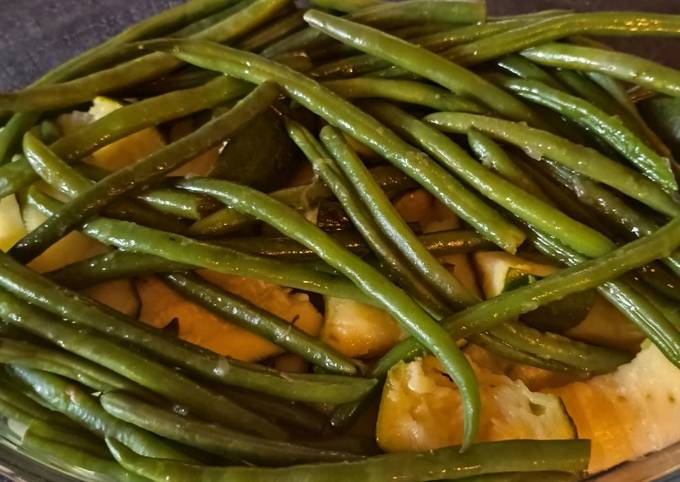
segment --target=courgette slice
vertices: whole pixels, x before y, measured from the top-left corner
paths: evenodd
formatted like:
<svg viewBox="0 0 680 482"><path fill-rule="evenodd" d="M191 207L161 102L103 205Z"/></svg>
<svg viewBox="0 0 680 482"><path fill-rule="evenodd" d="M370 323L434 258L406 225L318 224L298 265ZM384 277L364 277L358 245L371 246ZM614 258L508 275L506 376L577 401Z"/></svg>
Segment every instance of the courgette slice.
<svg viewBox="0 0 680 482"><path fill-rule="evenodd" d="M592 445L589 473L596 473L664 448L680 441L680 370L667 360L653 344L645 342L644 347L633 361L620 367L616 372L595 377L586 382L577 382L550 391L563 400L570 415L576 424L579 437L591 439Z"/></svg>
<svg viewBox="0 0 680 482"><path fill-rule="evenodd" d="M390 314L383 310L351 300L332 297L325 297L325 320L321 335L322 340L348 357L357 358L373 358L385 353L404 337L404 333L398 324Z"/></svg>
<svg viewBox="0 0 680 482"><path fill-rule="evenodd" d="M377 439L381 448L387 452L424 451L460 444L463 438L463 423L461 399L458 390L434 358L428 357L408 363L400 363L390 370L383 392L377 423ZM476 367L482 402L480 431L477 440L481 442L514 439L571 439L576 437L575 428L559 397L549 394L531 392L522 382Z"/></svg>

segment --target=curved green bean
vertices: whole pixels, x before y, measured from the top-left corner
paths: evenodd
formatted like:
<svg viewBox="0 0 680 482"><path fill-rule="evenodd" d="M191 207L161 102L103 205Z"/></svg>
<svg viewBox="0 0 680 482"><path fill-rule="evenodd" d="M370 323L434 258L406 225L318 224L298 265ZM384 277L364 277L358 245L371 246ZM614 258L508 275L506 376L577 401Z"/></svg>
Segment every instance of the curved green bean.
<svg viewBox="0 0 680 482"><path fill-rule="evenodd" d="M632 83L652 90L676 97L680 95L680 72L652 61L628 54L606 50L560 43L551 43L521 51L521 55L539 64L555 67L560 67L580 71L591 71L604 73L614 78Z"/></svg>
<svg viewBox="0 0 680 482"><path fill-rule="evenodd" d="M398 102L404 102L428 107L440 111L458 111L476 113L484 113L485 109L469 100L452 94L442 89L417 81L382 79L374 78L357 78L322 82L324 85L346 99L369 98L383 98Z"/></svg>
<svg viewBox="0 0 680 482"><path fill-rule="evenodd" d="M475 437L479 421L479 394L474 375L467 361L455 344L434 320L427 315L407 294L392 284L377 270L364 262L336 243L325 233L287 206L255 190L226 181L207 179L195 179L182 182L181 186L189 190L211 195L233 208L256 217L314 250L323 260L347 276L368 295L374 297L415 337L437 356L459 388L463 399L465 426L464 447L469 447Z"/></svg>
<svg viewBox="0 0 680 482"><path fill-rule="evenodd" d="M552 257L558 257L572 267L560 271L536 282L499 295L472 306L443 320L442 324L455 339L491 329L503 322L575 293L603 285L613 299L620 294L625 297L627 292L622 283L612 280L631 270L641 267L675 250L680 244L680 220L674 220L653 234L627 244L596 259L589 260L563 247L547 236L540 235L535 245ZM641 308L629 309L637 303L630 301L623 304L631 315L636 317L637 323L648 326L645 332L654 338L673 362L680 365L680 333L667 325L652 327L660 317L643 318L647 316ZM378 377L377 369L385 372L404 357L417 353L417 343L410 339L399 344L379 362L371 374Z"/></svg>
<svg viewBox="0 0 680 482"><path fill-rule="evenodd" d="M70 420L61 414L47 408L33 399L21 390L17 389L18 382L7 375L7 373L3 373L0 379L0 413L5 417L13 418L27 425L43 422L45 426L52 427L56 430L58 428L64 427L72 431L76 431L80 428Z"/></svg>
<svg viewBox="0 0 680 482"><path fill-rule="evenodd" d="M470 294L445 266L420 244L418 239L410 228L393 206L389 199L375 182L367 168L351 149L342 135L331 126L327 126L321 129L321 139L351 184L355 186L357 195L363 200L363 204L374 217L375 222L417 273L454 307L466 306L477 301L476 297Z"/></svg>
<svg viewBox="0 0 680 482"><path fill-rule="evenodd" d="M461 148L439 131L394 106L381 102L372 102L368 108L369 112L375 115L389 126L416 143L487 197L538 229L564 242L578 251L593 257L602 255L614 248L614 244L601 234L585 225L574 220L551 205L527 192L489 170L475 161Z"/></svg>
<svg viewBox="0 0 680 482"><path fill-rule="evenodd" d="M2 259L3 268L1 284L3 288L57 316L75 321L114 338L129 341L160 357L210 380L266 393L286 399L322 403L341 403L358 399L375 385L375 381L332 375L306 375L284 374L255 365L244 364L212 353L164 335L159 331L139 324L113 311L105 311L89 299L59 286L19 265L3 254ZM259 424L246 411L238 409L222 410L230 404L220 396L217 401L210 402L214 394L185 379L190 385L176 393L168 394L169 398L175 398L188 406L196 406L199 410L212 414L217 420L221 417L238 419L236 423L250 424L252 430ZM29 313L37 319L39 312L4 292L0 292L2 296L2 317L19 326L30 326L27 316L15 318L17 313ZM163 394L173 386L165 384L169 376L166 371L156 377L155 383L162 383L155 390ZM163 367L143 357L136 362L140 367L152 362L152 369L159 370ZM147 387L151 386L149 380L138 380L125 372L125 376ZM107 352L103 352L103 357L92 361L107 367ZM42 325L48 334L50 321L45 321ZM76 353L88 359L92 356L72 349ZM31 329L37 336L43 336L42 332ZM130 351L125 349L125 354L129 357Z"/></svg>
<svg viewBox="0 0 680 482"><path fill-rule="evenodd" d="M6 338L0 338L0 362L6 364L19 365L55 374L79 382L84 385L102 392L114 389L125 390L143 396L148 396L149 392L138 384L132 382L116 373L88 361L66 353L25 342Z"/></svg>
<svg viewBox="0 0 680 482"><path fill-rule="evenodd" d="M644 296L639 293L635 282L614 280L603 284L599 289L600 293L612 303L652 341L669 360L677 366L680 366L679 350L680 332L651 299ZM535 233L535 237L532 244L540 251L566 265L573 266L583 262L584 258L539 233ZM663 228L667 228L676 222L674 221ZM633 242L638 244L641 240Z"/></svg>
<svg viewBox="0 0 680 482"><path fill-rule="evenodd" d="M275 81L294 99L329 122L369 146L422 185L446 206L455 211L460 211L458 201L459 195L458 184L448 172L423 153L413 148L373 118L327 89L307 77L258 56L210 43L200 42L154 41L149 47L172 50L173 54L180 56L187 61L214 70L223 71L256 83ZM481 233L488 239L509 251L513 251L522 243L524 236L517 228L497 215L493 215L492 220ZM243 69L243 64L249 64L249 69Z"/></svg>
<svg viewBox="0 0 680 482"><path fill-rule="evenodd" d="M244 434L221 426L182 416L168 410L141 401L122 392L111 392L101 395L100 401L103 408L110 415L161 437L204 450L206 452L223 456L234 462L278 466L304 463L355 460L359 457L346 453L328 450L316 449L293 443L269 440Z"/></svg>
<svg viewBox="0 0 680 482"><path fill-rule="evenodd" d="M0 94L0 110L24 111L57 109L72 106L90 100L98 95L128 87L158 77L179 67L181 63L175 57L162 53L153 53L77 79L58 84L35 87L22 91L6 94ZM289 4L289 0L257 0L251 4L215 25L191 37L193 38L206 39L218 42L227 42L247 32L270 19Z"/></svg>
<svg viewBox="0 0 680 482"><path fill-rule="evenodd" d="M654 183L628 168L606 157L593 149L573 143L554 134L514 122L471 114L447 113L438 113L427 116L426 120L446 132L466 133L469 129L474 128L496 139L516 145L521 148L529 155L535 158L546 157L552 159L593 179L608 185L671 217L680 215L680 206L670 196Z"/></svg>
<svg viewBox="0 0 680 482"><path fill-rule="evenodd" d="M345 17L355 22L386 28L392 28L415 23L444 22L455 24L466 23L472 24L484 21L486 16L486 9L483 2L473 1L460 1L442 2L427 0L409 0L396 3L385 2L353 12ZM322 33L310 27L297 33L287 37L271 45L261 53L267 58L285 52L297 50L308 50L321 44L327 40Z"/></svg>
<svg viewBox="0 0 680 482"><path fill-rule="evenodd" d="M350 13L382 3L382 0L312 0L312 4L324 9L333 10L346 13Z"/></svg>
<svg viewBox="0 0 680 482"><path fill-rule="evenodd" d="M440 301L431 293L429 287L411 271L407 261L393 244L384 235L357 193L332 160L329 155L309 131L302 126L292 121L287 121L287 128L290 136L307 157L313 166L314 170L333 192L342 205L345 211L370 247L378 256L391 277L404 284L406 288L415 292L417 299L427 300L427 305L441 305ZM345 144L336 145L337 139L324 139L335 144L336 155L347 155L349 147Z"/></svg>
<svg viewBox="0 0 680 482"><path fill-rule="evenodd" d="M68 429L57 426L51 425L43 421L39 421L33 420L27 424L28 428L22 438L22 448L27 437L36 436L43 438L48 438L53 441L78 449L95 456L112 459L104 440L89 432L74 423L72 428ZM62 415L58 412L52 412L60 416Z"/></svg>
<svg viewBox="0 0 680 482"><path fill-rule="evenodd" d="M173 92L126 105L58 140L50 146L56 155L68 162L73 162L111 143L139 130L210 108L221 102L225 102L245 94L250 88L245 82L222 76L204 85L183 91ZM25 157L0 167L0 197L14 193L38 179Z"/></svg>
<svg viewBox="0 0 680 482"><path fill-rule="evenodd" d="M519 55L510 55L497 60L497 65L501 68L515 75L524 79L539 81L555 89L564 90L565 87L552 75L527 59Z"/></svg>
<svg viewBox="0 0 680 482"><path fill-rule="evenodd" d="M490 109L510 118L529 122L540 126L540 121L532 111L512 96L470 71L453 63L438 55L425 49L375 29L358 24L311 9L305 15L305 20L316 29L346 44L351 45L362 51L387 60L394 64L424 77L449 89L456 94L475 99Z"/></svg>
<svg viewBox="0 0 680 482"><path fill-rule="evenodd" d="M515 28L465 45L453 47L442 55L464 65L478 64L490 60L537 45L576 34L637 36L638 35L651 35L656 36L665 35L676 36L680 35L680 15L651 14L647 12L596 12L592 13L578 13L558 16ZM613 66L616 62L612 57L609 61Z"/></svg>
<svg viewBox="0 0 680 482"><path fill-rule="evenodd" d="M16 244L11 250L12 255L18 259L28 261L36 256L69 232L79 223L98 212L111 202L133 189L139 189L152 184L183 163L206 151L236 131L270 105L279 94L278 88L271 84L263 84L225 113L206 124L194 132L159 150L138 162L113 173L79 195Z"/></svg>
<svg viewBox="0 0 680 482"><path fill-rule="evenodd" d="M105 412L95 398L89 395L76 385L57 376L31 369L11 366L10 373L32 389L50 408L63 414L89 430L101 436L114 438L132 447L138 452L151 457L173 459L187 462L193 460L154 435L117 419Z"/></svg>
<svg viewBox="0 0 680 482"><path fill-rule="evenodd" d="M373 482L387 482L395 480L406 480L416 482L449 479L457 480L478 475L511 472L530 472L557 471L578 473L587 467L591 442L583 440L551 441L511 441L476 444L461 454L460 447L449 447L424 453L399 453L371 457L364 460L345 463L302 465L276 469L229 467L208 467L157 460L140 456L114 440L106 440L113 455L124 468L157 482L177 482L189 480L200 480L204 482L263 482L273 480L281 482L296 482L313 480L317 482L331 482L339 480L369 480Z"/></svg>
<svg viewBox="0 0 680 482"><path fill-rule="evenodd" d="M338 352L312 336L298 329L292 324L262 309L242 298L224 291L194 275L169 274L162 278L175 290L193 300L214 313L227 319L231 322L263 337L283 348L288 352L297 354L309 362L330 372L351 375L357 372L356 365Z"/></svg>
<svg viewBox="0 0 680 482"><path fill-rule="evenodd" d="M529 193L549 203L552 203L533 178L511 159L509 155L495 141L484 134L472 128L468 133L468 142L472 150L483 165L497 172L507 180Z"/></svg>
<svg viewBox="0 0 680 482"><path fill-rule="evenodd" d="M642 173L665 189L671 191L676 191L678 186L668 159L660 156L652 148L648 146L622 123L618 118L611 117L590 103L575 96L563 92L536 81L511 79L504 83L505 87L516 93L523 98L549 108L596 134L604 141L616 150L638 168Z"/></svg>

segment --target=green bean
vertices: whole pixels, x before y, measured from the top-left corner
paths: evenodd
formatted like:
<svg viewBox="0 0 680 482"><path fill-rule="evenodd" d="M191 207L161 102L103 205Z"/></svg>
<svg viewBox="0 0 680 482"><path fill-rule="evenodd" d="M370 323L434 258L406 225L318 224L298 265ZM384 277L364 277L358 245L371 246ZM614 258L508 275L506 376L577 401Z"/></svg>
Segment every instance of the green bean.
<svg viewBox="0 0 680 482"><path fill-rule="evenodd" d="M58 140L49 147L58 155L69 163L88 155L100 148L144 128L152 126L209 108L221 102L227 101L246 93L249 89L247 83L223 76L202 86L184 91L174 92L126 105ZM11 194L27 186L38 178L31 168L26 159L22 158L14 162L0 167L0 198Z"/></svg>
<svg viewBox="0 0 680 482"><path fill-rule="evenodd" d="M651 234L659 228L658 224L629 205L620 197L596 183L552 162L546 161L545 164L549 166L551 175L561 182L563 186L572 191L581 202L603 216L607 220L622 230L628 239L634 239ZM664 257L662 261L680 277L680 253L673 252L670 256Z"/></svg>
<svg viewBox="0 0 680 482"><path fill-rule="evenodd" d="M564 86L553 76L525 58L518 55L510 55L497 61L497 65L503 69L515 75L524 79L539 81L555 89L564 90Z"/></svg>
<svg viewBox="0 0 680 482"><path fill-rule="evenodd" d="M382 0L312 0L312 4L320 8L347 13L351 13L365 8L380 4Z"/></svg>
<svg viewBox="0 0 680 482"><path fill-rule="evenodd" d="M629 362L632 358L629 354L572 340L564 336L552 333L544 333L517 322L507 322L493 329L492 334L499 337L505 342L511 344L514 348L526 346L529 352L539 350L549 360L561 363L570 368L580 370L585 373L598 374L612 372L619 366Z"/></svg>
<svg viewBox="0 0 680 482"><path fill-rule="evenodd" d="M289 401L274 397L268 396L262 393L257 393L238 388L232 388L225 386L220 386L219 391L238 403L243 406L247 406L252 410L260 414L268 417L277 422L285 425L303 429L309 432L320 433L326 426L326 418L310 406L303 404Z"/></svg>
<svg viewBox="0 0 680 482"><path fill-rule="evenodd" d="M100 219L86 224L83 232L100 241L130 252L153 255L171 261L171 270L175 271L176 263L182 263L186 271L186 265L217 271L226 274L248 277L303 290L352 299L371 304L377 303L373 298L363 293L344 278L314 270L298 263L286 262L249 255L221 246L205 243L177 235L147 228L130 223L105 219ZM158 261L151 258L151 266L155 265Z"/></svg>
<svg viewBox="0 0 680 482"><path fill-rule="evenodd" d="M477 1L471 2L461 1L441 2L426 0L408 0L403 2L393 3L388 2L365 8L349 14L345 18L359 23L376 26L382 28L392 28L417 23L444 22L456 24L465 23L474 24L485 20L486 12L485 4ZM261 53L266 57L271 57L277 54L294 50L308 50L327 41L322 32L308 28L297 33L287 37L271 45Z"/></svg>
<svg viewBox="0 0 680 482"><path fill-rule="evenodd" d="M357 457L347 453L311 448L287 442L273 441L247 435L213 424L181 416L172 412L138 400L133 397L120 392L110 392L101 396L100 401L104 409L108 414L133 425L165 438L204 450L209 453L223 456L232 461L275 466L289 465L298 463L327 462L358 459Z"/></svg>
<svg viewBox="0 0 680 482"><path fill-rule="evenodd" d="M630 169L604 156L595 150L570 142L551 133L509 121L476 115L453 113L439 113L427 116L427 121L448 132L466 133L471 128L477 129L492 137L521 147L530 156L536 158L545 156L585 175L610 186L669 216L680 215L680 206L658 186Z"/></svg>
<svg viewBox="0 0 680 482"><path fill-rule="evenodd" d="M91 455L111 459L110 453L103 439L99 438L94 434L66 419L74 426L70 428L64 428L57 426L38 420L34 420L28 423L22 438L22 448L25 438L31 436L37 436L67 445L72 448L76 448L86 452ZM57 414L61 416L58 412L53 412Z"/></svg>
<svg viewBox="0 0 680 482"><path fill-rule="evenodd" d="M403 284L410 292L414 292L416 299L426 300L428 305L441 305L441 301L431 293L430 289L411 269L401 253L394 245L380 230L379 226L347 179L341 172L329 155L309 131L302 126L289 120L287 124L289 135L312 163L314 170L333 192L342 205L345 211L370 247L380 259L381 263L387 270L388 276ZM332 137L325 136L323 140L331 145L335 156L354 156L347 144L338 144L338 136Z"/></svg>
<svg viewBox="0 0 680 482"><path fill-rule="evenodd" d="M638 282L633 285L634 290L647 299L675 326L676 330L680 330L680 307L676 300L658 294L658 292L650 288L643 283Z"/></svg>
<svg viewBox="0 0 680 482"><path fill-rule="evenodd" d="M346 99L369 98L375 97L389 99L393 101L409 103L428 107L440 111L457 111L477 113L482 113L486 111L473 102L461 97L451 94L444 90L421 82L413 81L366 78L358 78L323 82L324 85Z"/></svg>
<svg viewBox="0 0 680 482"><path fill-rule="evenodd" d="M381 455L354 462L292 466L288 468L271 469L232 467L207 467L156 460L140 456L113 440L106 440L114 457L127 469L155 481L174 482L199 479L203 482L262 482L272 480L283 482L327 482L341 480L369 480L373 482L384 482L396 480L406 480L415 482L448 479L452 477L456 480L478 475L509 472L562 471L576 473L585 469L588 463L590 445L589 441L574 440L558 441L511 441L477 444L461 454L460 447L449 447L425 453L405 453Z"/></svg>
<svg viewBox="0 0 680 482"><path fill-rule="evenodd" d="M69 232L79 223L101 210L109 203L133 189L140 189L158 181L169 172L207 150L235 132L271 104L279 93L278 88L271 84L263 84L228 111L192 133L150 155L143 160L117 171L88 189L71 201L37 228L22 239L11 250L12 256L25 261L32 259Z"/></svg>
<svg viewBox="0 0 680 482"><path fill-rule="evenodd" d="M680 35L680 17L675 15L651 14L647 12L598 12L563 15L522 26L465 45L454 47L443 55L464 65L477 64L537 45L576 34L613 35L631 36L635 35L674 36ZM612 57L609 62L613 65L617 63Z"/></svg>
<svg viewBox="0 0 680 482"><path fill-rule="evenodd" d="M174 70L181 65L173 56L160 53L153 53L87 76L60 84L37 87L14 93L0 95L0 110L26 111L35 110L47 110L67 107L88 101L100 94L122 89L159 76ZM210 28L191 37L221 42L226 42L249 31L253 28L265 22L289 4L289 0L256 0L255 2Z"/></svg>
<svg viewBox="0 0 680 482"><path fill-rule="evenodd" d="M48 426L68 426L72 429L78 429L69 419L63 418L61 414L44 407L19 391L15 390L15 387L7 383L4 376L0 383L0 415L8 421L12 419L17 421L22 424L27 426L33 423L44 422Z"/></svg>
<svg viewBox="0 0 680 482"><path fill-rule="evenodd" d="M357 372L356 365L335 350L297 328L292 324L260 308L244 299L220 289L196 276L189 274L171 274L164 276L164 280L175 290L216 314L245 329L260 335L288 352L297 354L306 360L330 372L352 375Z"/></svg>
<svg viewBox="0 0 680 482"><path fill-rule="evenodd" d="M505 92L473 73L427 50L369 27L361 25L317 11L311 10L305 14L305 20L316 29L344 43L352 45L358 49L384 59L446 87L456 94L475 99L490 109L511 118L536 124L540 122L531 110Z"/></svg>
<svg viewBox="0 0 680 482"><path fill-rule="evenodd" d="M463 44L520 26L535 20L535 15L522 15L492 22L470 25L424 35L413 38L400 36L402 38L408 39L413 43L434 52L439 52L455 45ZM372 55L362 54L328 63L317 67L312 74L322 78L331 77L345 77L374 72L374 76L397 77L407 72L400 68L390 66L390 62ZM556 12L545 11L545 16L556 15Z"/></svg>
<svg viewBox="0 0 680 482"><path fill-rule="evenodd" d="M91 187L93 183L77 170L71 167L56 156L54 152L29 132L25 135L23 145L26 158L33 169L45 182L64 194L69 198L74 198ZM106 208L106 213L115 218L132 220L161 229L165 229L175 232L182 232L186 230L185 226L178 219L167 216L158 216L159 212L151 207L128 200L118 200ZM138 196L139 201L146 202L151 198L154 202L149 204L157 206L165 213L172 214L178 211L183 214L188 211L189 215L202 208L212 206L209 200L195 196L187 196L178 190L157 189ZM178 206L182 208L173 209Z"/></svg>
<svg viewBox="0 0 680 482"><path fill-rule="evenodd" d="M113 337L133 343L162 358L211 380L266 393L286 399L322 403L341 403L357 399L374 386L376 381L337 376L330 376L285 374L228 359L164 335L157 330L143 326L113 311L105 311L89 299L55 284L13 261L7 255L0 255L0 263L3 267L0 277L0 285L21 298L60 317L72 320ZM197 406L208 414L217 410L215 417L241 418L236 423L249 423L255 427L257 420L248 422L249 414L241 415L237 409L221 410L228 406L228 401L208 401L215 395L197 386L190 389L182 389L172 396L188 406ZM3 298L3 318L17 325L23 320L12 320L13 314L29 308L2 292ZM165 373L156 377L155 383L162 382L155 390L162 394L169 375ZM126 372L125 376L149 388L151 381L139 381ZM95 361L105 366L108 357ZM144 366L143 358L134 363ZM187 402L178 397L192 397ZM41 331L30 330L41 337ZM91 359L80 352L75 352L85 358Z"/></svg>
<svg viewBox="0 0 680 482"><path fill-rule="evenodd" d="M253 219L226 207L196 222L190 229L190 233L202 237L214 237L230 233L248 225L254 221ZM332 198L332 194L322 182L314 181L309 184L281 189L270 193L271 196L294 208L301 210L309 210L316 206L320 200ZM409 189L415 188L417 184L400 171L391 166L377 166L370 171L380 185L390 196Z"/></svg>
<svg viewBox="0 0 680 482"><path fill-rule="evenodd" d="M462 284L422 245L407 224L392 205L389 199L374 181L367 168L351 149L342 135L332 127L328 126L321 129L321 139L327 149L331 152L342 172L346 175L349 182L354 186L359 197L363 200L363 204L373 216L376 223L387 237L396 247L398 251L427 284L432 286L454 308L477 302L477 298L467 293Z"/></svg>
<svg viewBox="0 0 680 482"><path fill-rule="evenodd" d="M407 330L437 356L459 388L463 401L465 425L464 447L469 447L475 436L478 426L479 394L474 375L466 359L446 334L405 292L393 285L377 270L364 262L336 243L325 233L287 206L255 190L226 181L207 179L194 179L182 182L181 186L192 191L210 195L239 211L255 216L290 237L313 249L324 261L347 276L369 296L375 297Z"/></svg>
<svg viewBox="0 0 680 482"><path fill-rule="evenodd" d="M276 425L234 403L229 399L205 388L183 375L173 370L134 352L128 348L117 346L115 342L81 329L73 328L37 309L22 304L15 298L3 291L0 295L0 315L6 322L14 324L62 346L69 351L106 368L148 389L178 402L211 420L216 420L247 431L277 438L285 438L286 433ZM139 389L137 393L147 394ZM127 386L135 385L127 381Z"/></svg>
<svg viewBox="0 0 680 482"><path fill-rule="evenodd" d="M112 280L147 274L181 272L192 269L192 265L174 262L149 254L141 254L123 251L111 251L70 265L48 274L51 279L61 285L74 289L79 289ZM245 237L225 240L218 242L232 249L242 252L262 255L294 260L318 259L313 251L287 238ZM493 248L493 244L484 240L472 231L460 230L453 230L427 234L419 236L420 242L437 257L453 254L466 253ZM360 235L342 233L333 237L348 249L360 254L367 253L369 248L363 243Z"/></svg>
<svg viewBox="0 0 680 482"><path fill-rule="evenodd" d="M226 8L210 15L195 21L187 25L181 29L173 32L167 36L180 37L188 37L200 33L200 32L212 27L226 18L236 13L254 2L254 0L237 0Z"/></svg>
<svg viewBox="0 0 680 482"><path fill-rule="evenodd" d="M671 272L665 267L658 263L653 263L640 269L637 273L640 278L656 290L656 292L671 300L680 302L680 289L678 276Z"/></svg>
<svg viewBox="0 0 680 482"><path fill-rule="evenodd" d="M385 103L372 102L369 107L369 112L376 116L385 123L421 146L429 153L487 197L538 229L562 241L577 250L590 256L599 256L614 248L614 244L601 234L570 218L551 205L527 192L482 166L475 161L463 150L442 133L395 107Z"/></svg>
<svg viewBox="0 0 680 482"><path fill-rule="evenodd" d="M302 17L303 17L305 10L300 9L293 12L274 21L269 24L265 25L259 30L251 34L239 43L239 48L250 51L257 51L262 49L274 42L301 29L306 25Z"/></svg>
<svg viewBox="0 0 680 482"><path fill-rule="evenodd" d="M55 463L65 470L73 470L73 467L78 467L94 473L105 475L119 482L148 482L147 478L135 474L122 468L118 463L110 459L110 455L106 458L98 457L89 453L83 449L74 447L61 441L48 438L35 434L30 428L22 440L21 447L41 459L46 458L50 463Z"/></svg>
<svg viewBox="0 0 680 482"><path fill-rule="evenodd" d="M505 87L516 93L521 97L549 108L596 134L604 141L616 150L638 168L642 173L665 189L671 191L677 190L677 184L668 159L660 156L651 148L645 144L617 118L611 117L590 103L575 96L570 95L536 81L512 79L505 83Z"/></svg>
<svg viewBox="0 0 680 482"><path fill-rule="evenodd" d="M329 122L369 146L417 181L454 212L459 212L459 186L449 174L426 155L410 146L370 116L312 80L302 75L254 55L209 43L165 41L154 41L153 48L169 49L191 63L195 63L214 70L226 71L256 83L272 80L277 82L291 97ZM523 235L512 225L496 215L482 232L485 238L491 240L509 251L514 251L523 239ZM242 69L243 62L247 62L251 68Z"/></svg>
<svg viewBox="0 0 680 482"><path fill-rule="evenodd" d="M139 199L149 206L160 212L185 219L194 220L198 220L213 212L217 209L217 205L213 203L208 199L203 197L192 196L172 188L156 188L148 191L139 195Z"/></svg>
<svg viewBox="0 0 680 482"><path fill-rule="evenodd" d="M471 148L483 165L497 172L504 178L518 187L544 201L551 203L551 202L534 179L512 160L508 154L493 140L484 134L473 129L468 132L468 142Z"/></svg>
<svg viewBox="0 0 680 482"><path fill-rule="evenodd" d="M130 42L164 34L180 25L210 14L230 4L235 0L199 0L168 9L129 28L100 45L85 52L62 64L41 77L31 85L36 86L62 82L97 69L103 67L117 57L120 46ZM0 133L0 165L10 161L8 155L15 146L19 144L24 133L33 126L40 116L38 112L26 112L14 115Z"/></svg>
<svg viewBox="0 0 680 482"><path fill-rule="evenodd" d="M144 396L148 395L147 391L136 383L132 383L122 376L82 359L65 353L29 343L0 337L0 362L6 364L19 365L55 374L76 381L97 391L107 391L113 389L121 389Z"/></svg>
<svg viewBox="0 0 680 482"><path fill-rule="evenodd" d="M31 369L12 366L11 373L29 387L54 410L64 414L74 421L100 436L113 437L134 448L142 454L154 457L188 461L192 460L159 438L152 434L112 417L103 410L95 398L89 395L76 385L69 382L57 376Z"/></svg>
<svg viewBox="0 0 680 482"><path fill-rule="evenodd" d="M625 245L596 259L590 260L560 245L547 236L538 235L536 246L551 256L567 262L571 267L535 282L481 302L441 321L443 325L455 339L493 328L503 322L575 293L605 285L603 291L615 302L625 300L630 291L622 283L612 280L631 270L645 265L656 259L667 255L680 245L680 220L675 220L650 235ZM659 345L674 363L680 363L680 335L667 325L652 326L659 320L659 316L644 319L648 312L643 308L630 309L638 302L646 306L645 301L638 299L625 303L626 313L636 317L638 324L644 324L646 333L658 341ZM385 372L403 357L417 352L417 344L410 338L393 348L372 371L373 376L379 376L378 370Z"/></svg>
<svg viewBox="0 0 680 482"><path fill-rule="evenodd" d="M659 92L672 96L680 96L680 73L676 70L642 58L629 54L587 47L564 44L551 43L521 51L521 55L539 64L581 71L591 71L604 73L614 78L632 83Z"/></svg>

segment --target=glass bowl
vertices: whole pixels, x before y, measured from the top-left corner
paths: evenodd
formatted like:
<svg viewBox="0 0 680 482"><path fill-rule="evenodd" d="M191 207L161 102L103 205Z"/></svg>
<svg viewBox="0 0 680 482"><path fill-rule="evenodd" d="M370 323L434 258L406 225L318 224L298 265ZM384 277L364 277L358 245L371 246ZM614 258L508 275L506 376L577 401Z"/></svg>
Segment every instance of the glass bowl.
<svg viewBox="0 0 680 482"><path fill-rule="evenodd" d="M127 25L170 6L178 4L181 0L87 0L0 0L0 62L0 92L25 86L45 71L118 32ZM12 442L8 426L0 420L0 482L112 482L110 478L79 469L63 467L41 461L23 452ZM680 0L487 0L492 14L511 14L541 9L562 8L578 10L645 10L680 14ZM590 480L594 482L680 482L680 444L637 461L627 463ZM632 41L625 39L611 39L618 48L642 54L647 57L680 69L680 57L676 53L680 40L669 40L654 38L637 38Z"/></svg>

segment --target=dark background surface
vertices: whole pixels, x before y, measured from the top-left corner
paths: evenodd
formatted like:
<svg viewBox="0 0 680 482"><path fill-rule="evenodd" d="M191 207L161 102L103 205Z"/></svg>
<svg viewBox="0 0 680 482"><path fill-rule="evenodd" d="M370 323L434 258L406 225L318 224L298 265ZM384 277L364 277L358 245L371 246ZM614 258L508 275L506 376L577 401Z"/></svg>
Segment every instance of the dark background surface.
<svg viewBox="0 0 680 482"><path fill-rule="evenodd" d="M11 90L25 86L44 72L79 52L92 46L118 32L127 25L170 6L178 4L182 0L0 0L0 90ZM680 0L488 0L491 12L495 14L515 13L548 8L568 8L576 10L644 10L661 12L680 13ZM680 40L676 40L639 37L631 40L615 40L616 45L676 67L680 67Z"/></svg>

